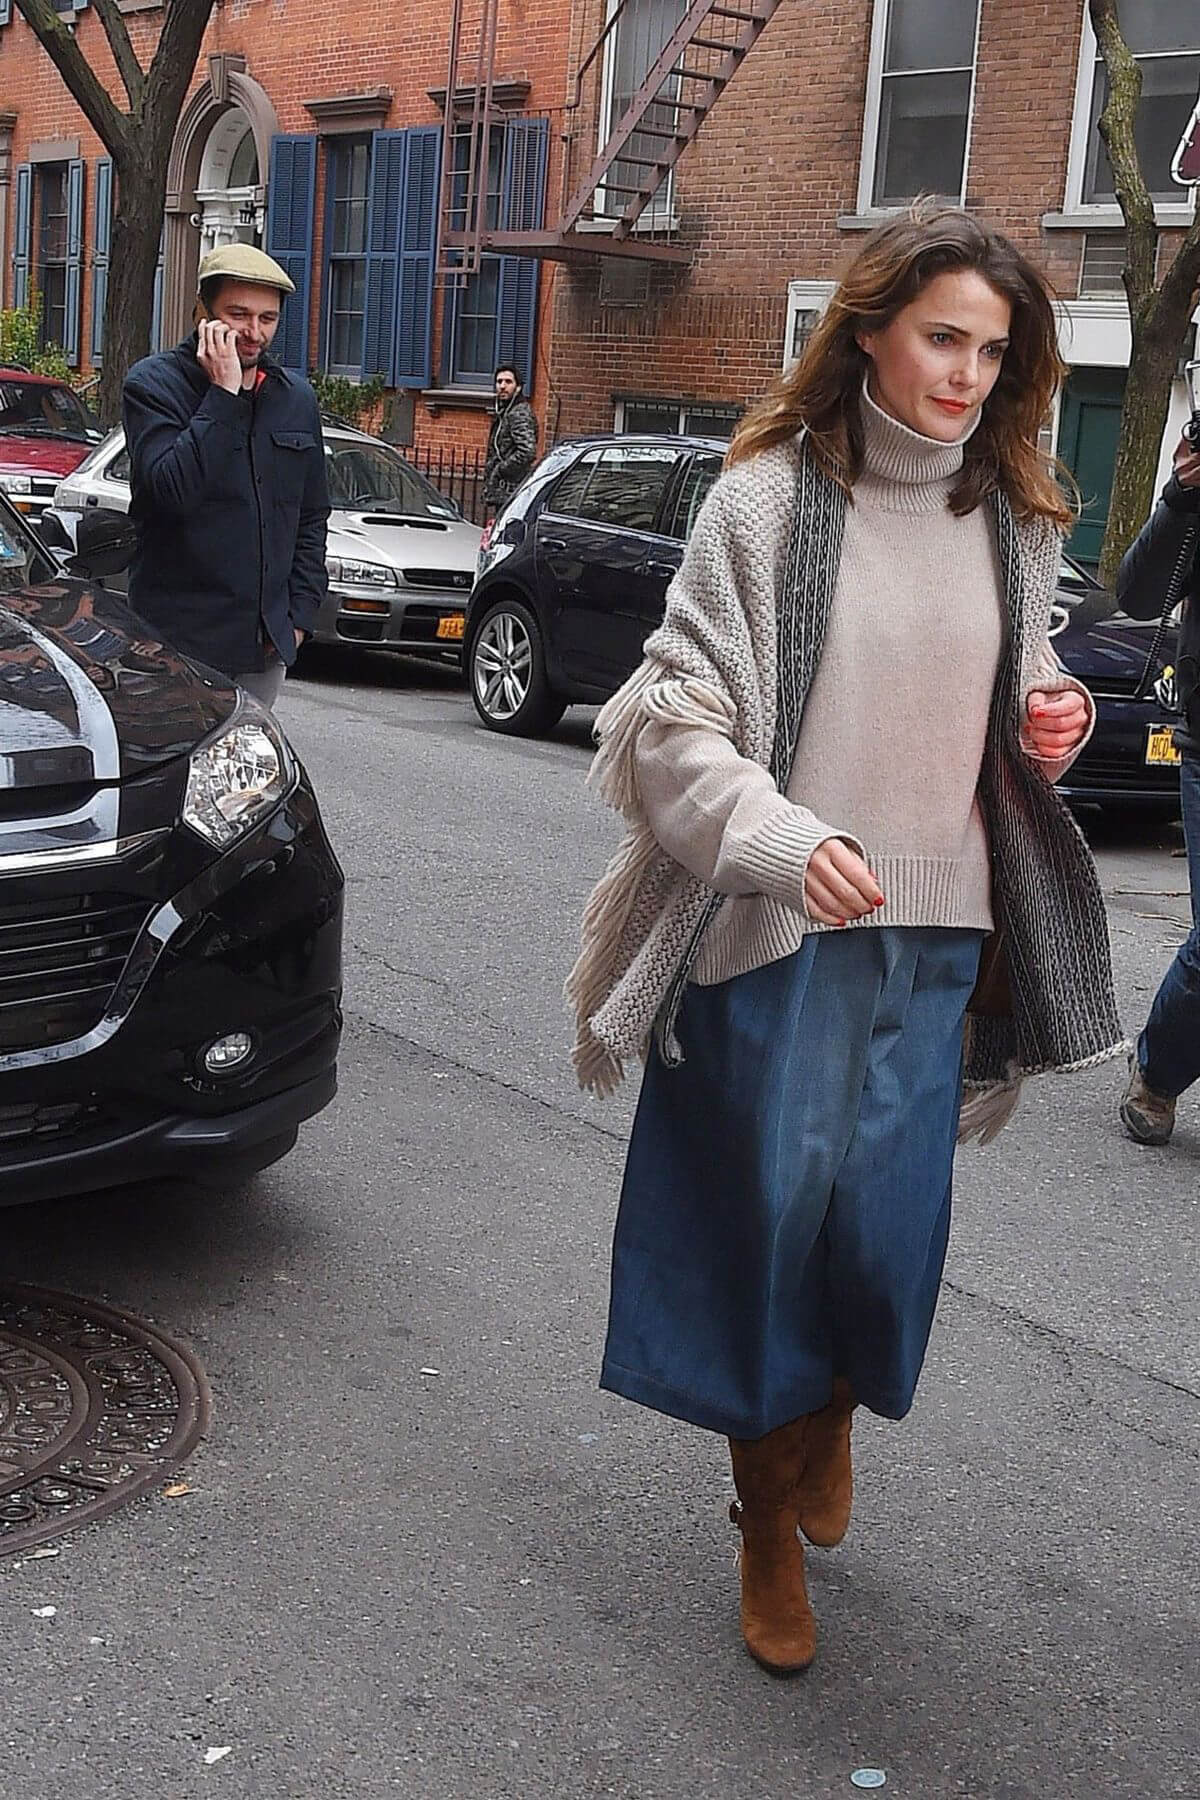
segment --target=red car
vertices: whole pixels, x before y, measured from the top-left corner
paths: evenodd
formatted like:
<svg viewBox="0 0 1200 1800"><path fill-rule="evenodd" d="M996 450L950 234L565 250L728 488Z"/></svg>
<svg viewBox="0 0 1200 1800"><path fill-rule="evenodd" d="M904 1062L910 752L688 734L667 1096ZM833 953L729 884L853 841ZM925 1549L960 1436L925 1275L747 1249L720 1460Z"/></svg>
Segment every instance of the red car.
<svg viewBox="0 0 1200 1800"><path fill-rule="evenodd" d="M36 523L51 503L58 482L73 471L102 436L98 421L63 381L24 370L0 367L0 491L5 492L15 508Z"/></svg>

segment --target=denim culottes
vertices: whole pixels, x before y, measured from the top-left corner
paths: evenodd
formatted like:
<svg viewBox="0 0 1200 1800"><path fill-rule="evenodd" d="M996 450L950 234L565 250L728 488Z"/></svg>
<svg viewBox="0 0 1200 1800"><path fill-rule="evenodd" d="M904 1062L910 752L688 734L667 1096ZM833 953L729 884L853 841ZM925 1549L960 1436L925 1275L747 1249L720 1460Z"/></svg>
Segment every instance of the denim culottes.
<svg viewBox="0 0 1200 1800"><path fill-rule="evenodd" d="M834 1376L846 1377L858 1402L885 1417L902 1418L910 1408L931 1328L948 1239L952 1168L960 1102L965 1010L976 976L983 933L974 929L862 927L809 935L793 955L717 985L688 987L677 1026L686 1061L670 1069L654 1053L646 1069L628 1156L614 1243L610 1316L601 1385L634 1401L728 1436L753 1438L829 1403Z"/></svg>

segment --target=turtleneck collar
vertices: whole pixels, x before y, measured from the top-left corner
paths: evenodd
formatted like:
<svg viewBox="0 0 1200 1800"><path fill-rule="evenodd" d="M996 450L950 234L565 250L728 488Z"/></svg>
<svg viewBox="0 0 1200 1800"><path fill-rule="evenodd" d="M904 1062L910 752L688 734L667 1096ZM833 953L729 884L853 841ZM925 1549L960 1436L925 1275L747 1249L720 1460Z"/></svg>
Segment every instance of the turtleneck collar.
<svg viewBox="0 0 1200 1800"><path fill-rule="evenodd" d="M978 425L979 412L961 438L948 444L915 432L878 406L870 396L864 379L861 397L861 413L864 435L864 484L873 503L894 510L913 512L935 511L945 506L954 478L962 468L965 443Z"/></svg>

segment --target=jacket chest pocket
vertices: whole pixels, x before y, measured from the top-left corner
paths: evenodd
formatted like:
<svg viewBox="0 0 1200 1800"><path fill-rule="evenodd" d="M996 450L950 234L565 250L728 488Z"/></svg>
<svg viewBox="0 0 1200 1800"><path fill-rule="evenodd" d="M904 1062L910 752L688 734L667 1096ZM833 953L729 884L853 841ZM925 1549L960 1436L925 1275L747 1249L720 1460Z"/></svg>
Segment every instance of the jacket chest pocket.
<svg viewBox="0 0 1200 1800"><path fill-rule="evenodd" d="M296 506L301 499L309 466L309 455L317 449L316 439L310 432L294 431L273 431L271 435L272 451L271 483L276 499L285 505Z"/></svg>

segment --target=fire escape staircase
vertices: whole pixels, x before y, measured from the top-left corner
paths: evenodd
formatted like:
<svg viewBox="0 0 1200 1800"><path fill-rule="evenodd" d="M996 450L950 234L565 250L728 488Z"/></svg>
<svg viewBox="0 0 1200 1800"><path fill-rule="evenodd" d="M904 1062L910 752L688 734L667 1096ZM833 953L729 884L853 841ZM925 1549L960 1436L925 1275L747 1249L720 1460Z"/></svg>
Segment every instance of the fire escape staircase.
<svg viewBox="0 0 1200 1800"><path fill-rule="evenodd" d="M603 76L628 0L620 0L579 68L565 116L582 122L564 133L565 152L561 169L563 200L557 222L543 229L491 229L483 217L484 202L472 166L465 196L460 192L455 214L444 214L443 251L459 274L485 251L570 261L583 256L612 255L675 263L690 262L691 251L675 241L671 223L651 204L781 4L781 0L683 0L680 18L631 98L612 122L598 153L582 177L572 171L572 149L588 135L600 137L598 119L603 103ZM590 126L583 105L589 77L600 99ZM491 65L474 90L477 121L481 88L491 98ZM494 35L497 0L484 0L484 11ZM481 42L480 76L486 59Z"/></svg>

